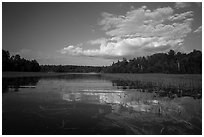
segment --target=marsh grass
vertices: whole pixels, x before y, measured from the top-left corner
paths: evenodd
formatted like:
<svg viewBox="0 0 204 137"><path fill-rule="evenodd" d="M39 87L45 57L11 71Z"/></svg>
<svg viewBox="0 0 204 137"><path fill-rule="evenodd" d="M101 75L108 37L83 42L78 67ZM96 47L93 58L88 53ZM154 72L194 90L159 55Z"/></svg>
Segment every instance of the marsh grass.
<svg viewBox="0 0 204 137"><path fill-rule="evenodd" d="M117 87L125 90L126 89L141 89L141 91L155 93L155 96L159 96L163 97L167 96L171 98L185 96L190 96L196 98L201 98L202 96L202 75L188 75L164 74L102 74L102 76L107 77L107 78L112 80L113 84L113 86L117 86Z"/></svg>

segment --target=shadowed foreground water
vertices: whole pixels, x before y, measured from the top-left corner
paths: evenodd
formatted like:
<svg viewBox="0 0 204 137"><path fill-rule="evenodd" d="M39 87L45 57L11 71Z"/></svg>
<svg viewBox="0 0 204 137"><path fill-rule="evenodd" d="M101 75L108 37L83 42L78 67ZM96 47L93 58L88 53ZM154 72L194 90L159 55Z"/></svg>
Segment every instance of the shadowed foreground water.
<svg viewBox="0 0 204 137"><path fill-rule="evenodd" d="M3 78L2 111L3 114L2 123L3 134L85 134L165 134L202 134L202 101L201 97L197 98L189 96L182 96L171 98L168 96L159 96L154 93L137 86L132 86L135 88L120 88L122 84L117 84L115 80L110 80L99 75L95 74L70 74L65 76L45 77L9 78Z"/></svg>

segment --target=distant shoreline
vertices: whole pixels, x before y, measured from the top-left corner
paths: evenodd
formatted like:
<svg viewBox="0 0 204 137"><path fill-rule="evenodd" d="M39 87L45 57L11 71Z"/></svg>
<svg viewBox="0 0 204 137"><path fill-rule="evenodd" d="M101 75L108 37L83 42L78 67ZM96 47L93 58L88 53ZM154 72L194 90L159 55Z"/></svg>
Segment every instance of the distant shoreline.
<svg viewBox="0 0 204 137"><path fill-rule="evenodd" d="M94 74L92 75L96 74L100 74L107 77L118 77L118 75L121 74L119 75L124 75L123 77L119 76L119 78L124 78L124 76L128 75L132 74L130 75L136 75L141 77L142 75L142 78L145 74L149 76L147 77L157 77L155 76L159 75L164 77L168 75L177 76L202 76L202 74L172 74L158 73L95 73L93 72L89 73L85 73L69 72L65 72L61 73L57 72L24 72L8 71L4 71L6 72L2 72L2 76L3 78L7 78L24 77L33 77L50 76L57 76L73 74ZM126 78L125 79L129 79L127 78Z"/></svg>
<svg viewBox="0 0 204 137"><path fill-rule="evenodd" d="M186 89L197 89L202 90L202 74L172 74L152 73L72 73L68 72L66 73L46 72L10 72L6 71L8 72L2 72L2 78L11 78L30 77L45 77L62 76L74 74L89 75L100 75L105 78L105 77L109 79L123 81L129 81L131 84L131 81L135 81L152 82L156 83L158 85L166 87L171 86L178 87Z"/></svg>
<svg viewBox="0 0 204 137"><path fill-rule="evenodd" d="M100 74L98 73L69 73L71 72L67 73L69 72L64 73L48 72L16 72L10 71L12 72L6 71L8 72L2 72L2 78L8 78L23 77L35 77L50 76L59 76L73 74Z"/></svg>

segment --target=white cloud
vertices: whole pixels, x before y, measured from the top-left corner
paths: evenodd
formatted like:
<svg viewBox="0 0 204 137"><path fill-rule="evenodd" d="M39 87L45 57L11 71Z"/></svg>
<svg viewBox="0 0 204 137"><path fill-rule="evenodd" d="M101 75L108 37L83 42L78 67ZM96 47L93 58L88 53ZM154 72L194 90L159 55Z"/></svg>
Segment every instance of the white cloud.
<svg viewBox="0 0 204 137"><path fill-rule="evenodd" d="M189 7L190 5L190 3L184 2L176 2L175 4L175 8L179 9L182 8Z"/></svg>
<svg viewBox="0 0 204 137"><path fill-rule="evenodd" d="M174 10L170 7L165 7L156 9L152 11L143 6L143 7L137 9L133 9L129 11L124 15L117 15L111 14L106 12L102 13L102 18L99 24L106 33L109 38L103 38L89 41L90 44L101 46L97 49L91 49L85 50L80 47L76 47L71 45L62 49L61 53L68 53L73 55L96 56L106 58L113 58L130 57L141 56L151 54L157 52L165 52L171 49L184 49L183 43L186 36L192 31L191 26L193 19L193 12L191 11L180 13L174 14Z"/></svg>
<svg viewBox="0 0 204 137"><path fill-rule="evenodd" d="M196 33L202 32L202 26L200 26L193 32Z"/></svg>
<svg viewBox="0 0 204 137"><path fill-rule="evenodd" d="M74 45L70 45L64 48L60 51L62 54L68 53L72 55L78 55L82 54L82 48L73 46Z"/></svg>
<svg viewBox="0 0 204 137"><path fill-rule="evenodd" d="M106 39L104 38L99 38L101 39L91 40L87 42L91 44L93 45L96 44L102 44L106 42Z"/></svg>
<svg viewBox="0 0 204 137"><path fill-rule="evenodd" d="M173 13L173 9L169 8L171 7L159 8L157 9L151 12L151 11L147 9L143 7L143 8L136 9L131 11L127 12L125 17L124 15L123 19L122 16L113 15L111 16L115 19L114 20L109 18L110 17L106 18L106 17L101 20L100 25L103 25L104 28L109 28L108 32L107 30L106 33L107 35L114 36L119 36L136 33L138 35L140 35L141 32L144 33L144 29L146 29L148 31L147 28L151 26L149 25L150 23L152 28L153 27L163 22ZM117 21L115 24L114 21L117 20ZM149 32L146 32L147 33L149 34ZM149 29L151 29L150 27ZM119 20L121 21L118 21Z"/></svg>
<svg viewBox="0 0 204 137"><path fill-rule="evenodd" d="M179 28L176 27L181 27L178 25L183 23L172 24L174 23L168 24L166 26L166 21L182 20L183 22L191 17L193 13L192 11L186 12L187 13L177 14L173 15L173 9L169 7L165 7L163 8L159 8L153 11L151 11L147 9L142 8L134 10L127 12L126 16L122 18L121 17L120 15L119 19L117 19L117 15L110 15L115 19L106 18L106 17L101 21L100 25L103 25L104 28L109 28L106 30L106 34L113 37L117 36L121 37L122 36L126 36L131 34L135 36L144 36L148 37L157 35L158 36L164 36L164 34L169 34L165 32L172 31ZM117 20L116 23L114 23L114 20ZM120 20L120 23L117 21Z"/></svg>
<svg viewBox="0 0 204 137"><path fill-rule="evenodd" d="M111 28L113 26L120 24L122 22L123 16L120 16L116 17L112 14L105 12L103 13L102 14L103 20L102 20L98 23L101 25L106 24L108 24L103 26L103 30L107 30Z"/></svg>
<svg viewBox="0 0 204 137"><path fill-rule="evenodd" d="M176 14L170 17L169 19L172 21L181 20L185 19L189 17L192 17L193 16L193 12L191 11L187 11L189 12L179 13L181 14Z"/></svg>
<svg viewBox="0 0 204 137"><path fill-rule="evenodd" d="M72 55L76 55L93 56L101 57L106 58L121 58L126 57L143 56L145 51L146 54L154 52L168 51L169 49L173 47L174 48L183 43L183 39L178 39L174 40L165 38L151 37L141 38L143 37L138 37L136 38L129 38L120 40L115 42L110 40L110 41L104 39L104 41L99 41L101 42L100 47L99 49L92 49L84 50L81 48L72 46L72 45L69 46L64 48L61 52L62 54L68 53ZM95 43L99 44L99 42L97 39L96 41L92 41L92 43L97 44Z"/></svg>

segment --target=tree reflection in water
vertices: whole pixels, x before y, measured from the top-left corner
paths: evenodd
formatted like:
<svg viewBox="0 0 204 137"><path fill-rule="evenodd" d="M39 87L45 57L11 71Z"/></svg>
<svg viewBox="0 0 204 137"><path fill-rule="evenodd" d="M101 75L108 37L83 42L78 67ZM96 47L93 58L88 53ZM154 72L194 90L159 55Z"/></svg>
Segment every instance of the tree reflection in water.
<svg viewBox="0 0 204 137"><path fill-rule="evenodd" d="M37 84L40 78L38 77L20 77L18 78L3 78L2 81L2 92L5 93L9 91L19 91L19 88L35 88L35 87Z"/></svg>

